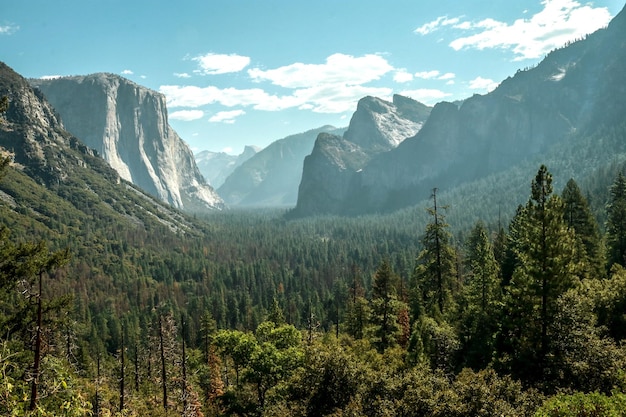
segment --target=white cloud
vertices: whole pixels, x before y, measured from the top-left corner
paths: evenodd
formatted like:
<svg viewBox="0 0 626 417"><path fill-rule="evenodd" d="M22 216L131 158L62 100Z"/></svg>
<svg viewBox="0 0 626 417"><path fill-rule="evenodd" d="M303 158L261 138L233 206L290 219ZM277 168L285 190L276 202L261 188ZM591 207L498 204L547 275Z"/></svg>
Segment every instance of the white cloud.
<svg viewBox="0 0 626 417"><path fill-rule="evenodd" d="M438 77L437 79L442 80L452 80L457 76L453 73L449 72Z"/></svg>
<svg viewBox="0 0 626 417"><path fill-rule="evenodd" d="M416 29L414 32L418 34L425 35L429 34L437 30L441 27L446 26L452 26L458 24L461 18L449 18L446 16L440 16L435 20L427 23Z"/></svg>
<svg viewBox="0 0 626 417"><path fill-rule="evenodd" d="M247 67L251 61L249 57L233 54L225 55L227 54L219 54L209 53L204 55L192 58L192 60L198 62L200 69L197 71L205 75L213 75L231 73L240 71Z"/></svg>
<svg viewBox="0 0 626 417"><path fill-rule="evenodd" d="M132 70L126 69L122 71L121 70L121 74L126 75L131 75L135 73Z"/></svg>
<svg viewBox="0 0 626 417"><path fill-rule="evenodd" d="M486 19L476 23L464 22L457 24L455 28L465 30L474 30L478 32L468 36L458 38L451 42L450 46L457 51L463 49L503 49L512 50L515 55L515 60L534 59L541 57L551 50L562 46L566 43L581 37L607 25L611 19L611 15L606 7L594 7L590 4L582 4L574 0L542 0L543 10L527 19L519 19L510 24L490 19Z"/></svg>
<svg viewBox="0 0 626 417"><path fill-rule="evenodd" d="M273 69L263 70L257 68L247 71L252 80L258 83L265 81L292 90L284 95L271 94L260 88L241 89L229 88L168 85L161 86L159 90L167 97L168 108L181 107L195 108L210 104L220 104L227 107L243 106L266 111L278 111L290 108L296 108L321 113L340 113L354 110L359 99L367 95L377 96L383 98L391 97L392 89L364 85L372 81L377 80L394 69L383 57L374 54L357 57L340 54L335 54L328 57L324 64L308 64L298 63Z"/></svg>
<svg viewBox="0 0 626 417"><path fill-rule="evenodd" d="M481 90L485 90L489 92L495 89L499 84L491 79L482 78L480 76L470 81L469 86L470 89Z"/></svg>
<svg viewBox="0 0 626 417"><path fill-rule="evenodd" d="M173 75L178 78L192 78L190 77L192 76L187 73L174 73Z"/></svg>
<svg viewBox="0 0 626 417"><path fill-rule="evenodd" d="M11 35L17 32L20 28L18 25L13 24L10 24L6 25L0 25L0 35Z"/></svg>
<svg viewBox="0 0 626 417"><path fill-rule="evenodd" d="M393 78L395 82L402 83L408 82L413 80L413 76L410 72L409 74L405 69L401 69L397 71L396 71Z"/></svg>
<svg viewBox="0 0 626 417"><path fill-rule="evenodd" d="M265 71L257 68L248 70L249 76L256 81L269 81L275 85L288 88L307 88L320 85L361 85L378 79L394 69L382 56L374 54L369 54L359 57L337 53L329 56L324 64L311 64L297 63Z"/></svg>
<svg viewBox="0 0 626 417"><path fill-rule="evenodd" d="M231 147L226 147L222 149L222 152L229 154L232 154L233 152L233 148Z"/></svg>
<svg viewBox="0 0 626 417"><path fill-rule="evenodd" d="M432 79L437 78L440 74L441 73L437 70L431 70L433 71L428 71L418 72L414 74L416 78L427 79Z"/></svg>
<svg viewBox="0 0 626 417"><path fill-rule="evenodd" d="M233 107L239 105L255 105L264 101L270 100L271 96L263 90L258 88L252 89L245 89L227 88L223 89L213 86L204 87L190 86L165 85L160 87L159 91L166 95L168 107L190 107L194 108L210 104L217 103L229 107Z"/></svg>
<svg viewBox="0 0 626 417"><path fill-rule="evenodd" d="M179 110L181 111L176 111L169 114L169 119L185 121L191 121L199 119L204 116L204 112L201 110Z"/></svg>
<svg viewBox="0 0 626 417"><path fill-rule="evenodd" d="M246 112L243 110L235 110L231 111L222 111L217 113L209 118L209 122L216 123L222 123L233 124L236 118L245 114Z"/></svg>
<svg viewBox="0 0 626 417"><path fill-rule="evenodd" d="M41 76L40 79L45 80L52 80L61 78L64 76L58 75L43 75L45 76Z"/></svg>
<svg viewBox="0 0 626 417"><path fill-rule="evenodd" d="M447 93L443 91L436 89L418 89L414 90L408 90L398 93L403 96L409 97L426 104L432 105L441 100L452 95L451 93Z"/></svg>

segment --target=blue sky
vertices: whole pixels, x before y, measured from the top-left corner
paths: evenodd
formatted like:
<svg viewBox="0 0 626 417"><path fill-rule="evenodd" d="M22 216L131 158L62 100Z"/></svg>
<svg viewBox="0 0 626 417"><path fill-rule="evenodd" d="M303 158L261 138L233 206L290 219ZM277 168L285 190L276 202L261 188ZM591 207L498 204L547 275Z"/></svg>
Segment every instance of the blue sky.
<svg viewBox="0 0 626 417"><path fill-rule="evenodd" d="M24 76L33 78L106 72L116 73L166 95L171 125L194 151L207 150L240 153L245 145L266 146L275 140L327 124L346 127L359 99L368 95L389 99L394 94L403 94L430 105L443 100L451 101L488 92L518 69L535 65L551 50L603 27L624 7L624 0L600 0L587 2L570 0L465 0L318 0L312 3L295 0L203 0L199 1L123 0L0 0L0 59Z"/></svg>

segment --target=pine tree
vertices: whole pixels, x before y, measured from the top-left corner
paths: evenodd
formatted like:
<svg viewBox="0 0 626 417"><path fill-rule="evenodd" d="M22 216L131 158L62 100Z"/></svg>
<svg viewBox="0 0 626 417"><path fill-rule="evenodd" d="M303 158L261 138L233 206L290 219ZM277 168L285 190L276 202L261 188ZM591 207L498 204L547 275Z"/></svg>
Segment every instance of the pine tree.
<svg viewBox="0 0 626 417"><path fill-rule="evenodd" d="M610 199L606 209L607 211L606 233L607 251L607 259L609 268L616 263L626 267L626 178L621 171L610 188Z"/></svg>
<svg viewBox="0 0 626 417"><path fill-rule="evenodd" d="M566 185L561 195L564 205L564 218L567 225L574 230L577 238L583 245L587 260L590 266L589 274L595 276L602 276L604 262L602 258L602 253L600 235L597 223L592 213L586 198L582 194L578 186L574 180L570 179Z"/></svg>
<svg viewBox="0 0 626 417"><path fill-rule="evenodd" d="M564 205L560 197L552 194L552 176L542 164L532 184L531 197L524 210L518 213L515 241L512 242L517 264L507 290L506 309L502 335L510 349L508 353L515 362L513 368L523 373L529 373L523 377L534 379L542 377L543 370L546 365L546 358L550 352L548 328L556 312L558 297L571 287L581 274L580 256L577 252L577 247L573 230L567 227L563 217ZM538 368L527 367L527 363L536 363Z"/></svg>
<svg viewBox="0 0 626 417"><path fill-rule="evenodd" d="M493 336L496 331L501 301L500 269L495 257L493 249L484 225L479 221L471 232L465 245L465 256L464 263L468 272L465 280L463 309L461 314L462 318L462 331L466 362L469 366L478 369L487 365L491 359L494 347Z"/></svg>
<svg viewBox="0 0 626 417"><path fill-rule="evenodd" d="M413 279L413 313L415 317L424 313L436 317L447 312L453 304L453 295L457 276L456 259L456 253L450 242L452 238L444 216L437 205L436 193L437 189L433 189L433 207L427 209L434 220L427 225L425 233L422 239L423 250L418 257Z"/></svg>
<svg viewBox="0 0 626 417"><path fill-rule="evenodd" d="M397 339L400 334L400 327L398 323L398 314L400 310L400 303L397 299L396 290L396 284L397 278L394 274L388 261L386 259L382 261L375 274L372 287L372 298L371 302L372 310L371 323L373 324L374 344L380 352L382 352L397 343Z"/></svg>

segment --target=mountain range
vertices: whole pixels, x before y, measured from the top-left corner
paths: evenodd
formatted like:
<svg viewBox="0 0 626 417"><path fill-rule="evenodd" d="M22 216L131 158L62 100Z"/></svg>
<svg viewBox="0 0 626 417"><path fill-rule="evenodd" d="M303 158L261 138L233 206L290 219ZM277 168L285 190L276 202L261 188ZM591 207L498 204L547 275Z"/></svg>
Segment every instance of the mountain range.
<svg viewBox="0 0 626 417"><path fill-rule="evenodd" d="M475 95L459 103L440 102L433 108L396 94L391 101L370 97L361 98L346 130L327 126L277 140L262 151L249 147L239 156L205 152L195 155L168 124L164 96L116 75L102 74L27 81L2 64L2 93L11 101L0 141L0 145L29 176L48 187L66 182L77 165L89 168L100 156L114 169L106 171L99 162L97 170L111 182L135 186L172 207L189 211L203 211L231 207L294 207L290 214L297 217L324 214L352 215L393 211L425 202L435 188L451 195L473 195L472 188L489 181L501 188L500 201L511 191L502 184L533 165L550 159L564 173L577 172L580 181L590 180L596 170L621 161L621 142L613 139L623 128L626 109L626 14L623 9L608 27L548 54L536 67L518 71L487 95Z"/></svg>
<svg viewBox="0 0 626 417"><path fill-rule="evenodd" d="M623 9L607 27L565 47L551 52L536 67L521 71L503 81L493 92L485 95L475 95L460 103L441 102L435 105L422 128L395 147L372 154L363 151L363 146L355 146L355 142L370 137L366 134L350 136L347 131L343 138L320 135L310 156L306 159L296 207L292 214L303 216L315 214L358 214L391 211L428 199L434 189L451 190L492 175L506 172L527 161L550 157L564 144L582 146L580 140L623 124L626 109L626 13ZM592 161L596 167L611 161ZM580 160L567 163L581 164Z"/></svg>
<svg viewBox="0 0 626 417"><path fill-rule="evenodd" d="M243 163L255 155L260 149L254 146L245 146L244 151L238 155L232 155L225 152L214 152L206 150L196 153L194 157L199 170L212 187L216 189L220 187L232 172Z"/></svg>

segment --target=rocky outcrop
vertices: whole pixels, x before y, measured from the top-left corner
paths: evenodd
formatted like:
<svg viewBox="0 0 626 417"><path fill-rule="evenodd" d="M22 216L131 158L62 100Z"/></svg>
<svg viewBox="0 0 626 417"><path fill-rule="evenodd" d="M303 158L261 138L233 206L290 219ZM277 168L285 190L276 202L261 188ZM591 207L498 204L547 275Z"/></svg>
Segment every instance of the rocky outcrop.
<svg viewBox="0 0 626 417"><path fill-rule="evenodd" d="M178 208L191 211L221 208L224 204L213 188L208 185L198 169L190 149L168 124L165 96L116 75L103 73L84 76L77 76L46 80L31 80L31 84L39 89L59 113L67 130L79 138L88 146L96 150L119 174L122 178L133 183L150 194Z"/></svg>
<svg viewBox="0 0 626 417"><path fill-rule="evenodd" d="M229 175L238 167L259 152L259 148L252 146L245 146L244 151L239 155L231 155L224 152L220 152L202 151L195 154L195 158L198 168L204 177L213 188L217 189L221 186Z"/></svg>
<svg viewBox="0 0 626 417"><path fill-rule="evenodd" d="M272 143L235 169L218 190L219 193L228 205L234 206L257 207L293 207L296 203L303 166L303 160L312 151L315 141L319 134L323 133L341 134L346 129L338 129L332 126L324 126L303 133L289 136Z"/></svg>
<svg viewBox="0 0 626 417"><path fill-rule="evenodd" d="M461 104L440 103L435 106L423 127L416 135L405 140L394 149L374 155L359 172L354 174L345 193L334 195L333 202L312 204L306 196L300 196L296 213L303 214L318 212L333 213L349 214L378 212L397 209L427 199L434 187L445 190L506 170L529 159L535 159L575 137L590 136L599 129L609 129L622 123L626 108L626 73L623 69L626 63L626 12L622 11L608 27L566 47L552 52L535 68L519 72L503 81L499 87L487 95L470 97Z"/></svg>
<svg viewBox="0 0 626 417"><path fill-rule="evenodd" d="M5 64L0 62L0 97L8 97L9 105L5 115L0 116L0 146L3 150L3 155L9 154L13 162L24 169L28 175L47 186L52 186L66 180L76 166L85 166L85 161L77 155L65 151L71 148L78 149L85 154L93 154L93 152L64 130L63 125L52 106L44 99L40 92L33 90L26 80Z"/></svg>
<svg viewBox="0 0 626 417"><path fill-rule="evenodd" d="M297 205L292 214L297 216L324 213L344 213L353 211L351 202L344 200L357 183L360 172L372 158L379 154L387 152L401 144L407 138L413 136L419 131L430 114L431 108L409 98L395 95L392 102L373 97L366 97L360 100L343 137L324 135L319 135L312 152L304 161L302 179L299 187Z"/></svg>

